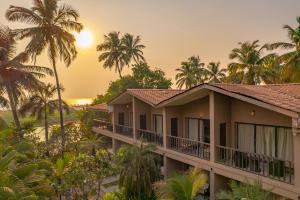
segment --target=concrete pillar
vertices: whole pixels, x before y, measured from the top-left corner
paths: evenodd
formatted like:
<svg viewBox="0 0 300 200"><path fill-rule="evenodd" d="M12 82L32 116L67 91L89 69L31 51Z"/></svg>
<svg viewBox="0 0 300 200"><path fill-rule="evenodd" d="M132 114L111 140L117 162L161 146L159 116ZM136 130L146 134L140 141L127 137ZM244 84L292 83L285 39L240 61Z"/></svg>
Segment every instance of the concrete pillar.
<svg viewBox="0 0 300 200"><path fill-rule="evenodd" d="M163 173L164 179L166 179L168 175L168 169L167 162L168 164L167 160L167 156L165 155L163 155L163 167L164 165Z"/></svg>
<svg viewBox="0 0 300 200"><path fill-rule="evenodd" d="M116 153L117 151L117 146L116 141L113 137L112 139L112 147L113 153Z"/></svg>
<svg viewBox="0 0 300 200"><path fill-rule="evenodd" d="M166 109L164 106L163 111L163 146L166 150L167 146L167 118Z"/></svg>
<svg viewBox="0 0 300 200"><path fill-rule="evenodd" d="M211 91L209 95L209 101L210 125L210 161L215 162L215 122L214 118L215 113L214 98L214 92Z"/></svg>
<svg viewBox="0 0 300 200"><path fill-rule="evenodd" d="M136 108L135 101L135 97L132 97L132 103L133 115L132 119L133 117L132 121L133 125L132 123L133 133L133 138L135 142L136 140L136 110L135 106Z"/></svg>
<svg viewBox="0 0 300 200"><path fill-rule="evenodd" d="M117 113L116 112L115 105L113 105L113 111L111 117L112 115L112 119L113 133L115 133L116 132L115 127L116 121L116 117Z"/></svg>
<svg viewBox="0 0 300 200"><path fill-rule="evenodd" d="M209 175L210 189L210 200L215 200L217 196L217 194L221 192L223 190L229 190L229 185L230 179L227 178L223 176L217 174L212 170L211 170Z"/></svg>
<svg viewBox="0 0 300 200"><path fill-rule="evenodd" d="M209 174L209 180L210 188L209 186L210 192L210 200L215 200L215 173L211 170Z"/></svg>
<svg viewBox="0 0 300 200"><path fill-rule="evenodd" d="M295 118L293 118L292 121L293 139L294 160L293 158L294 162L294 182L296 188L300 189L300 163L299 154L298 154L300 151L300 128L299 119Z"/></svg>

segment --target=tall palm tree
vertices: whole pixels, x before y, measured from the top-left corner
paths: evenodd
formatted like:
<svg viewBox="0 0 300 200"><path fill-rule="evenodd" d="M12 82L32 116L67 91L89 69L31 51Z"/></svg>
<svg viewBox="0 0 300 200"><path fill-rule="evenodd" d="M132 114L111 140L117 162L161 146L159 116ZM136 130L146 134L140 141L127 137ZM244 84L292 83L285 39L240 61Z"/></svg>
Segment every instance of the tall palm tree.
<svg viewBox="0 0 300 200"><path fill-rule="evenodd" d="M267 84L273 84L286 83L290 81L288 77L284 76L284 66L281 64L280 59L281 58L276 55L273 55L264 60L261 65L262 65L262 73L261 77L263 82Z"/></svg>
<svg viewBox="0 0 300 200"><path fill-rule="evenodd" d="M297 23L298 23L296 28L294 28L288 25L284 25L284 27L283 28L287 30L288 34L288 38L291 42L280 42L274 43L270 45L270 49L275 49L280 48L285 50L289 50L288 52L281 55L279 60L283 63L284 67L283 71L284 73L284 77L288 78L290 83L291 82L299 82L300 80L300 17L296 18Z"/></svg>
<svg viewBox="0 0 300 200"><path fill-rule="evenodd" d="M138 145L139 144L135 144L126 148L120 162L120 166L122 166L120 174L119 185L123 190L123 192L125 199L140 199L145 198L145 199L149 198L153 195L152 184L159 179L160 175L160 167L158 163L158 158L153 152L156 147L150 144L146 145L142 144Z"/></svg>
<svg viewBox="0 0 300 200"><path fill-rule="evenodd" d="M119 77L122 78L122 74L121 73L123 69L123 67L129 63L128 60L128 56L125 50L125 46L123 44L122 39L119 32L111 32L106 35L104 35L104 41L100 44L97 47L97 51L101 52L101 53L98 58L99 62L100 62L104 61L103 66L104 68L108 68L110 69L114 67L115 67L115 71L119 73Z"/></svg>
<svg viewBox="0 0 300 200"><path fill-rule="evenodd" d="M44 120L45 132L45 141L47 145L48 143L48 135L49 131L48 118L48 114L50 115L54 113L57 109L58 111L59 109L58 103L59 105L58 99L54 99L55 93L56 95L57 88L51 84L47 84L45 85L44 85L33 94L22 106L19 111L22 115L24 115L29 112L31 116L35 116L38 120ZM69 112L69 108L66 102L63 101L63 109L67 112Z"/></svg>
<svg viewBox="0 0 300 200"><path fill-rule="evenodd" d="M24 93L24 89L30 91L40 88L41 83L38 79L43 77L47 74L52 75L52 70L45 67L38 66L32 65L24 65L28 60L28 56L26 52L23 52L15 56L16 50L16 43L13 37L12 31L7 27L0 27L0 47L1 45L0 54L0 90L5 92L8 97L10 106L13 116L17 130L20 134L20 128L21 130L17 109L19 103L20 97L22 97Z"/></svg>
<svg viewBox="0 0 300 200"><path fill-rule="evenodd" d="M208 81L212 83L219 83L223 81L226 76L226 69L220 69L220 62L210 62L207 67L207 71Z"/></svg>
<svg viewBox="0 0 300 200"><path fill-rule="evenodd" d="M193 168L186 174L176 174L173 176L169 178L164 182L160 182L155 186L157 187L158 199L163 200L192 200L198 195L200 191L205 185L207 181L207 177L201 170L197 168Z"/></svg>
<svg viewBox="0 0 300 200"><path fill-rule="evenodd" d="M265 50L267 46L266 45L260 46L258 40L257 40L253 42L249 42L237 43L241 46L238 48L233 49L229 56L230 59L234 59L237 62L233 62L228 65L228 67L229 77L233 77L233 79L236 75L241 76L240 83L250 84L254 85L262 83L261 82L261 64L267 57L273 55L271 54L264 56L263 57L264 50Z"/></svg>
<svg viewBox="0 0 300 200"><path fill-rule="evenodd" d="M140 61L141 61L145 62L145 59L143 55L143 49L146 47L142 44L140 44L141 40L140 36L135 37L132 35L128 33L126 33L122 38L122 43L125 49L125 51L128 57L128 63L130 63L132 59L137 65Z"/></svg>
<svg viewBox="0 0 300 200"><path fill-rule="evenodd" d="M181 67L176 69L177 73L178 72L175 77L177 86L181 89L184 85L186 89L190 88L200 83L202 83L205 81L206 77L206 73L204 69L204 63L201 62L199 57L193 56L188 59L188 61L181 62Z"/></svg>
<svg viewBox="0 0 300 200"><path fill-rule="evenodd" d="M221 192L217 194L217 199L222 200L233 200L240 199L255 200L259 199L264 200L271 200L271 191L269 191L263 190L261 181L257 180L252 184L248 180L247 183L240 183L240 184L235 181L230 182L229 187L230 185L230 191L221 191Z"/></svg>
<svg viewBox="0 0 300 200"><path fill-rule="evenodd" d="M7 20L15 22L17 21L29 24L32 27L15 30L16 37L20 39L29 38L31 39L26 49L34 58L39 55L45 50L47 49L49 59L52 65L54 72L57 90L59 105L60 120L62 144L61 150L63 154L65 144L63 110L63 106L60 88L60 83L56 66L58 59L62 60L68 67L71 63L71 61L75 59L77 53L75 45L75 36L70 32L74 31L79 32L83 29L83 25L78 22L79 16L78 12L68 5L64 4L58 5L59 0L33 0L33 5L30 9L16 6L10 6L6 13Z"/></svg>

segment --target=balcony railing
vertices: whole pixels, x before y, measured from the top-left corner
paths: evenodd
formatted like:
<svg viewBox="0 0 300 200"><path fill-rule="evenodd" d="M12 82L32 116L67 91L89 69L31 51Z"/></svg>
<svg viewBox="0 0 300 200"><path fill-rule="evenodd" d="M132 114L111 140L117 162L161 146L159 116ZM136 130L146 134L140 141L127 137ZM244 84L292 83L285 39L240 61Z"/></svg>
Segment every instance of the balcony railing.
<svg viewBox="0 0 300 200"><path fill-rule="evenodd" d="M129 137L131 137L132 139L133 135L133 128L128 126L120 125L115 125L115 132L122 135Z"/></svg>
<svg viewBox="0 0 300 200"><path fill-rule="evenodd" d="M162 146L163 144L163 138L162 134L157 133L147 130L137 129L136 135L137 133L137 139L141 140L145 142L157 144L157 145Z"/></svg>
<svg viewBox="0 0 300 200"><path fill-rule="evenodd" d="M113 130L113 128L112 123L109 122L103 119L94 119L94 126L100 128L104 130L107 130L112 132Z"/></svg>
<svg viewBox="0 0 300 200"><path fill-rule="evenodd" d="M210 145L207 143L202 142L185 138L177 137L168 135L167 138L167 148L174 150L178 152L193 156L203 159L208 160L210 159Z"/></svg>
<svg viewBox="0 0 300 200"><path fill-rule="evenodd" d="M293 184L294 182L294 169L293 162L279 159L260 154L245 152L235 149L228 147L220 146L216 146L216 162L232 167L240 169L249 172L262 176L264 176L269 178L278 180L286 183Z"/></svg>

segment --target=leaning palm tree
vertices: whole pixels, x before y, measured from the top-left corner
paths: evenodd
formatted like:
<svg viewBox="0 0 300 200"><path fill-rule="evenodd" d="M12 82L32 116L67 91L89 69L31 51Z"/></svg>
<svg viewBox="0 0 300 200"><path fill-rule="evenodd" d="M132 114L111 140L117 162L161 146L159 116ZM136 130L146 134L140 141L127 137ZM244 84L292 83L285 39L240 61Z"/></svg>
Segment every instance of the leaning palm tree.
<svg viewBox="0 0 300 200"><path fill-rule="evenodd" d="M0 47L1 45L0 54L1 55L0 62L0 90L6 93L8 97L10 108L12 112L15 124L18 132L20 133L20 123L17 111L17 109L20 99L24 95L24 90L31 91L39 88L41 84L38 78L44 78L45 74L52 75L52 70L45 67L38 66L32 65L24 65L28 60L28 55L25 51L15 56L16 50L16 43L13 37L12 31L7 27L0 27Z"/></svg>
<svg viewBox="0 0 300 200"><path fill-rule="evenodd" d="M56 95L57 88L51 84L44 84L42 87L32 94L30 98L22 105L19 111L23 117L26 113L30 113L31 116L35 116L38 120L44 120L45 132L45 141L47 145L48 143L48 136L49 130L48 115L52 115L55 111L59 110L59 105L58 107L59 102L58 99L54 99L55 93ZM63 101L63 109L67 112L69 112L69 107L67 103Z"/></svg>
<svg viewBox="0 0 300 200"><path fill-rule="evenodd" d="M44 51L47 49L49 59L51 62L54 72L56 84L59 103L59 108L62 145L61 150L63 154L65 142L64 130L63 107L61 92L59 88L60 84L57 69L57 62L60 58L68 67L71 63L74 60L77 54L75 43L75 36L70 32L74 31L79 32L83 29L83 25L78 22L79 16L78 12L68 5L64 4L58 5L59 0L33 0L33 5L30 9L16 6L10 6L6 13L7 20L15 22L17 21L29 24L32 26L28 28L18 29L15 32L17 39L31 38L31 39L26 49L32 55L34 59Z"/></svg>
<svg viewBox="0 0 300 200"><path fill-rule="evenodd" d="M98 58L99 62L104 62L103 65L104 68L108 68L110 69L114 67L115 67L115 71L119 73L119 77L122 78L122 74L121 73L123 69L123 67L129 63L128 60L128 56L124 45L123 44L122 40L120 37L120 33L118 32L110 32L109 34L105 35L104 36L104 41L100 44L97 46L97 50L101 53Z"/></svg>
<svg viewBox="0 0 300 200"><path fill-rule="evenodd" d="M226 69L220 69L220 62L210 62L207 67L207 71L208 81L212 83L219 83L223 81L226 76Z"/></svg>
<svg viewBox="0 0 300 200"><path fill-rule="evenodd" d="M202 172L201 170L197 168L193 168L186 174L176 174L173 176L169 178L164 182L158 182L156 185L158 197L158 199L163 200L192 200L198 195L201 190L205 185L207 181L207 175L203 173Z"/></svg>
<svg viewBox="0 0 300 200"><path fill-rule="evenodd" d="M158 158L153 152L156 147L150 144L146 145L142 144L138 145L139 144L135 144L131 146L125 147L124 153L122 157L120 162L120 166L122 166L120 174L119 185L126 200L127 199L148 199L152 197L153 191L152 184L159 179L160 175L160 167L158 163Z"/></svg>
<svg viewBox="0 0 300 200"><path fill-rule="evenodd" d="M283 64L284 65L283 74L285 78L289 79L289 82L299 82L300 80L300 17L296 18L298 24L296 28L294 28L288 25L284 25L284 27L283 28L287 30L288 34L288 38L291 42L280 42L274 43L270 45L270 49L275 49L280 48L286 50L291 50L286 53L285 53L280 56L280 60Z"/></svg>
<svg viewBox="0 0 300 200"><path fill-rule="evenodd" d="M143 49L146 47L142 44L140 44L141 40L140 36L135 37L132 35L128 33L126 33L122 38L122 45L123 45L128 58L128 63L130 63L132 59L137 65L140 61L146 62L145 61L145 59L143 55Z"/></svg>
<svg viewBox="0 0 300 200"><path fill-rule="evenodd" d="M206 77L206 73L204 67L204 63L201 62L199 57L193 56L188 59L188 61L181 62L181 67L176 69L177 73L178 72L175 77L177 86L181 89L184 85L186 89L188 89L200 83L202 83L205 81Z"/></svg>
<svg viewBox="0 0 300 200"><path fill-rule="evenodd" d="M229 56L230 59L236 60L236 62L231 62L228 66L229 77L235 78L237 75L241 76L240 83L250 84L253 85L260 84L261 82L261 69L262 69L261 65L264 60L265 59L269 56L273 56L271 54L264 56L263 57L263 53L267 46L265 45L261 46L258 44L259 40L257 40L253 42L247 42L239 43L240 47L238 48L233 49Z"/></svg>
<svg viewBox="0 0 300 200"><path fill-rule="evenodd" d="M245 183L238 183L235 181L231 181L229 185L230 187L230 191L221 191L221 192L217 194L217 199L222 200L234 200L239 199L256 200L260 199L261 200L271 200L271 191L269 190L263 190L261 180L257 180L253 182L255 183L251 183L248 181Z"/></svg>

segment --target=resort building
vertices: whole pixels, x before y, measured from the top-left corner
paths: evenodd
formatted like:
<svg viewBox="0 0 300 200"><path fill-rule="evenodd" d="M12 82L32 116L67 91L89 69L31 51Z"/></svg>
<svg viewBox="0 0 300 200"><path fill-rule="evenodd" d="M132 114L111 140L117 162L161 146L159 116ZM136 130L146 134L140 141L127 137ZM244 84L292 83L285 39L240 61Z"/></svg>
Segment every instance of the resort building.
<svg viewBox="0 0 300 200"><path fill-rule="evenodd" d="M167 176L177 171L183 171L193 166L203 169L209 176L210 199L215 199L215 194L222 189L227 189L229 180L234 180L242 182L260 179L265 189L271 189L274 194L290 199L300 199L300 84L259 85L261 86L232 84L202 84L187 90L129 89L109 102L108 108L111 118L111 122L104 121L99 119L95 120L94 132L98 133L110 139L113 151L125 144L132 144L140 141L157 144L156 152L163 157L163 174Z"/></svg>

